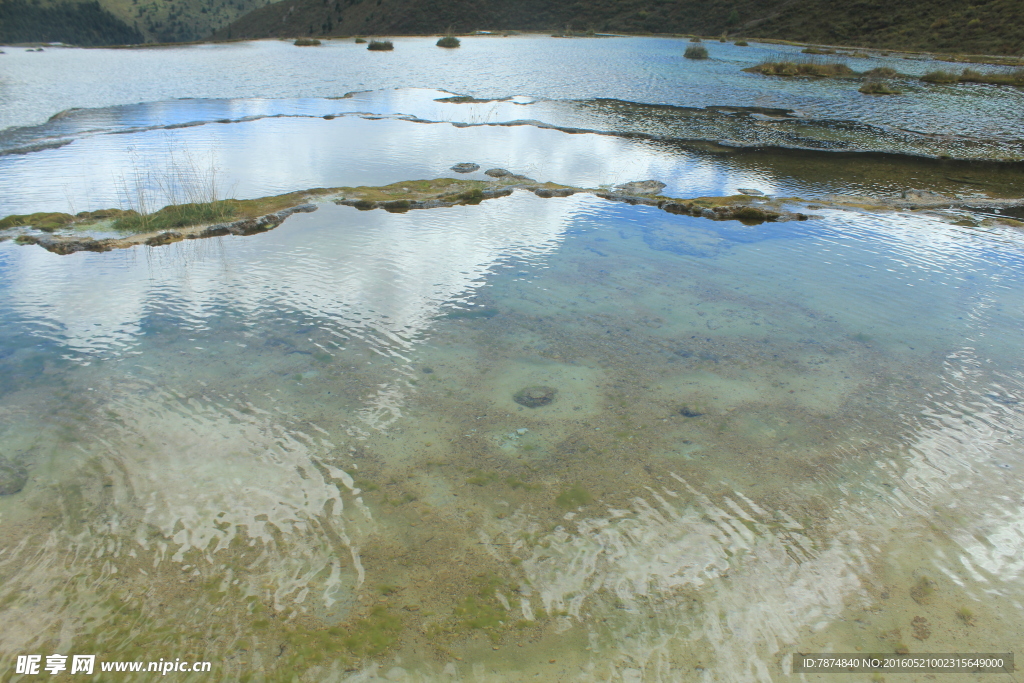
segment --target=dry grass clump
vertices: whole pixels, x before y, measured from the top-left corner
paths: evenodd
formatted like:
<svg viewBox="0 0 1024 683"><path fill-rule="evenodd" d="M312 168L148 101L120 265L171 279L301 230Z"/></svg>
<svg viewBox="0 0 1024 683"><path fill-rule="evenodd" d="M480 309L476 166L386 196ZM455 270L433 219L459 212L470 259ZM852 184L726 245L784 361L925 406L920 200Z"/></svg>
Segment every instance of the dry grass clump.
<svg viewBox="0 0 1024 683"><path fill-rule="evenodd" d="M1017 69L1011 72L994 72L984 73L969 69L964 69L959 78L959 82L987 83L985 84L1024 86L1024 69Z"/></svg>
<svg viewBox="0 0 1024 683"><path fill-rule="evenodd" d="M844 63L833 61L826 62L812 61L801 62L785 61L767 61L745 69L744 71L772 76L797 77L815 77L832 78L853 77L859 74Z"/></svg>
<svg viewBox="0 0 1024 683"><path fill-rule="evenodd" d="M368 45L367 49L374 51L390 51L394 49L393 43L389 40L379 41L375 40L371 40Z"/></svg>
<svg viewBox="0 0 1024 683"><path fill-rule="evenodd" d="M437 40L436 46L444 48L458 48L461 44L459 39L452 35L447 35Z"/></svg>
<svg viewBox="0 0 1024 683"><path fill-rule="evenodd" d="M744 47L749 45L748 41L743 40L739 40L734 43L734 45Z"/></svg>
<svg viewBox="0 0 1024 683"><path fill-rule="evenodd" d="M707 49L702 45L692 45L687 47L684 53L684 58L697 60L704 59L708 59L709 54Z"/></svg>
<svg viewBox="0 0 1024 683"><path fill-rule="evenodd" d="M961 74L957 74L951 71L939 70L927 73L919 79L924 82L938 84L975 83L1024 87L1024 69L1018 69L1008 72L981 72L968 68L963 70Z"/></svg>
<svg viewBox="0 0 1024 683"><path fill-rule="evenodd" d="M296 46L317 46L321 45L321 41L317 39L313 38L298 38L292 43Z"/></svg>
<svg viewBox="0 0 1024 683"><path fill-rule="evenodd" d="M892 78L901 75L896 70L888 67L877 67L879 68L872 69L864 73L865 77L884 78Z"/></svg>
<svg viewBox="0 0 1024 683"><path fill-rule="evenodd" d="M940 84L951 83L955 83L959 82L959 76L951 71L937 70L925 74L919 79L923 82Z"/></svg>
<svg viewBox="0 0 1024 683"><path fill-rule="evenodd" d="M901 91L895 90L888 84L883 81L871 79L861 85L859 92L864 94L883 95L890 95L901 94Z"/></svg>

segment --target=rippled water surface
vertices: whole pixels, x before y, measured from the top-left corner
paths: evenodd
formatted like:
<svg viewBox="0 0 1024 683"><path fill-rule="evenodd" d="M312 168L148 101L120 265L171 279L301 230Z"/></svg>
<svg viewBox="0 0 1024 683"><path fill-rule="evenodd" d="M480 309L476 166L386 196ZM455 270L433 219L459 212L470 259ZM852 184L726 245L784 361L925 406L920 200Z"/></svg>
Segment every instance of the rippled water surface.
<svg viewBox="0 0 1024 683"><path fill-rule="evenodd" d="M786 681L794 652L1010 652L1024 640L1024 366L1024 232L1009 225L953 224L947 213L845 211L792 200L811 220L755 225L682 216L584 195L547 199L519 191L483 203L395 214L324 203L266 233L62 256L11 240L0 243L0 456L28 477L23 490L0 497L0 670L14 670L17 654L98 654L101 660L208 659L212 674L175 674L179 680L428 681ZM174 164L211 164L225 189L242 198L335 185L372 185L450 175L453 162L470 161L560 183L597 188L652 177L673 196L732 195L742 188L807 199L842 193L893 196L922 184L968 196L1015 186L1014 167L926 160L936 149L926 134L978 109L958 145L988 159L1016 144L1004 109L1015 93L973 90L947 105L943 92L924 87L900 100L851 99L834 85L796 81L771 88L738 68L784 48L711 44L709 65L683 64L679 40L494 38L467 39L458 53L439 51L424 39L397 40L394 54L376 56L339 41L314 51L274 42L137 51L6 50L3 142L0 214L119 206L142 189L159 205ZM834 139L875 144L890 156L739 152L721 142L812 133L818 142L855 124ZM91 66L94 78L61 90L65 72ZM914 106L929 112L899 132L894 125ZM444 103L453 93L515 99ZM70 106L84 109L47 123L46 117ZM557 56L581 69L551 68Z"/></svg>

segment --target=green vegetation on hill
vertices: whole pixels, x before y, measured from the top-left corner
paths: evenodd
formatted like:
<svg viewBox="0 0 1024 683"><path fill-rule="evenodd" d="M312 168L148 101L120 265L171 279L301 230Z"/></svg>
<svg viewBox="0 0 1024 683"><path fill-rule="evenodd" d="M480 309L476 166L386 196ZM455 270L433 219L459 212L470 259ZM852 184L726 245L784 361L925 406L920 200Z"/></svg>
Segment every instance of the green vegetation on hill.
<svg viewBox="0 0 1024 683"><path fill-rule="evenodd" d="M1017 0L981 0L970 3L959 0L857 0L841 3L830 0L801 0L783 8L775 15L749 26L744 32L751 36L781 38L805 42L928 50L956 53L1019 54L1024 51L1024 4Z"/></svg>
<svg viewBox="0 0 1024 683"><path fill-rule="evenodd" d="M141 33L102 8L97 1L77 3L70 2L48 5L42 5L21 0L1 0L0 5L0 44L45 42L61 42L86 46L134 43L142 42L143 37Z"/></svg>
<svg viewBox="0 0 1024 683"><path fill-rule="evenodd" d="M1019 0L977 0L969 6L961 0L856 0L840 3L833 0L596 0L572 3L552 3L544 0L283 0L253 11L214 35L219 38L313 35L406 34L430 34L449 30L460 32L509 29L562 32L685 33L718 36L722 34L828 44L980 54L1019 54L1024 52L1024 3Z"/></svg>
<svg viewBox="0 0 1024 683"><path fill-rule="evenodd" d="M86 46L205 40L214 31L256 8L268 4L266 0L0 0L0 43L61 42Z"/></svg>

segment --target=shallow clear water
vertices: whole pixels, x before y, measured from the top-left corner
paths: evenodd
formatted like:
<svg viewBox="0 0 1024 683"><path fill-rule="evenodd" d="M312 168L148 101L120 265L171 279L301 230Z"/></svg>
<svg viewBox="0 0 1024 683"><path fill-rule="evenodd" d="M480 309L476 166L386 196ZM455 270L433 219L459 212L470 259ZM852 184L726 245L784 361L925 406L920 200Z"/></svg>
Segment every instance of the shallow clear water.
<svg viewBox="0 0 1024 683"><path fill-rule="evenodd" d="M1020 349L1024 303L1024 232L1009 227L969 228L928 215L815 209L813 220L753 226L676 215L582 195L547 199L521 192L481 204L395 214L325 204L267 233L63 256L8 241L0 243L0 454L29 471L24 491L0 498L0 670L13 670L17 654L96 653L104 660L209 659L212 680L749 681L789 681L793 652L1009 652L1024 639L1024 522L1021 493L1024 378ZM81 112L26 136L74 137L64 148L3 156L3 213L70 207L79 210L118 203L117 187L188 153L208 156L239 196L443 176L459 160L501 166L544 180L594 186L654 177L684 196L759 188L768 193L897 192L904 184L862 160L866 181L755 159L705 154L652 141L533 127L452 126L519 103L437 104L438 91L401 90L337 100L305 98L270 75L262 88L285 99L168 102ZM171 129L150 126L284 113L290 116ZM513 398L524 388L543 386L551 402L528 408ZM454 88L447 69L425 65L421 85ZM589 116L584 106L546 103L550 116ZM606 87L622 100L636 98L622 75ZM198 60L217 47L157 52ZM553 41L568 53L605 41ZM121 52L126 73L150 52ZM287 44L262 43L230 49L286 50ZM731 103L723 93L682 106ZM388 118L321 115L365 111ZM398 113L442 122L402 121Z"/></svg>

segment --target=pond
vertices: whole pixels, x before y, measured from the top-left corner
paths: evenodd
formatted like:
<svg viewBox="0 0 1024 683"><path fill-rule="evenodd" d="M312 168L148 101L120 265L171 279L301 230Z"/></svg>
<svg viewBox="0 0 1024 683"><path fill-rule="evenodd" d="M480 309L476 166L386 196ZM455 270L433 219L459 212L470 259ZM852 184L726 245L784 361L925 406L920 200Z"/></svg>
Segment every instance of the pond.
<svg viewBox="0 0 1024 683"><path fill-rule="evenodd" d="M794 47L710 43L707 64L683 60L683 39L467 37L458 51L438 50L431 39L395 39L395 52L377 55L340 39L312 49L274 41L137 50L5 49L0 123L0 214L162 206L197 189L248 199L321 187L376 186L448 177L484 181L487 168L594 191L545 198L525 189L482 202L402 212L363 210L324 199L267 232L63 255L11 239L0 243L0 539L0 669L14 671L18 655L96 654L98 662L209 661L210 673L174 673L180 680L427 681L786 681L796 652L1011 652L1024 636L1023 432L1024 231L1006 217L1020 192L1020 128L1020 91L989 86L911 86L898 98L871 98L848 82L769 79L740 69ZM668 198L725 198L743 192L806 219L751 224L675 213L602 193L641 180L658 180ZM864 197L896 202L910 189L946 196L953 207L868 206ZM937 64L874 54L850 60L859 71L890 63L918 76ZM480 167L461 176L450 168L460 161Z"/></svg>

